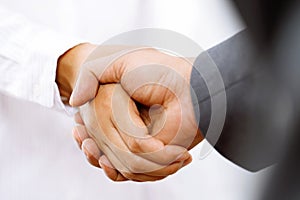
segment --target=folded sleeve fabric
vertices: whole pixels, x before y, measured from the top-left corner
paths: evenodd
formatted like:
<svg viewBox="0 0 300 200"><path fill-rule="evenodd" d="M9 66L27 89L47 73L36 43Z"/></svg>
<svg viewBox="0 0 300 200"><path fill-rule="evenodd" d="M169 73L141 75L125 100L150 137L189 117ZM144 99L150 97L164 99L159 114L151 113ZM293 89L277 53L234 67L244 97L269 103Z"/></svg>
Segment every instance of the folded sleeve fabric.
<svg viewBox="0 0 300 200"><path fill-rule="evenodd" d="M274 120L271 127L268 123L272 120L272 116L266 116L266 113L270 113L266 109L274 110L276 106L272 103L275 97L271 88L267 85L265 80L270 80L271 74L265 73L263 60L260 60L261 56L257 54L257 50L246 29L218 45L205 52L213 60L219 71L224 82L226 97L226 115L223 129L217 141L212 144L218 152L236 164L250 171L256 171L266 167L275 162L279 154L281 137L273 133L278 132L279 128L273 125L275 124ZM207 57L202 54L195 61L191 77L191 86L197 96L193 100L193 105L200 105L195 111L200 110L200 114L199 126L208 141L213 140L209 134L206 134L211 118L211 99L215 94L210 94L204 80L200 73L203 66L207 64ZM275 84L270 87L276 87L276 82Z"/></svg>
<svg viewBox="0 0 300 200"><path fill-rule="evenodd" d="M70 113L74 112L70 108L66 108L62 102L59 93L55 80L57 63L59 56L80 42L78 39L63 36L42 26L33 23L21 15L15 13L5 8L0 6L0 88L0 92L10 96L40 104L40 105L58 110L64 110Z"/></svg>

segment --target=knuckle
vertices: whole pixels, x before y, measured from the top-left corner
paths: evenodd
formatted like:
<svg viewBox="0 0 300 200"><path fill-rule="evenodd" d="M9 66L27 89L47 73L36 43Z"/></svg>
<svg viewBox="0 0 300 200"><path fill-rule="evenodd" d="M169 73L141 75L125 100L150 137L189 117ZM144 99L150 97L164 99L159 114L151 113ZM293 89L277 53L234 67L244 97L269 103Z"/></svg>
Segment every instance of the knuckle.
<svg viewBox="0 0 300 200"><path fill-rule="evenodd" d="M141 153L141 146L139 140L138 140L134 138L130 138L128 143L128 147L131 152L136 153Z"/></svg>

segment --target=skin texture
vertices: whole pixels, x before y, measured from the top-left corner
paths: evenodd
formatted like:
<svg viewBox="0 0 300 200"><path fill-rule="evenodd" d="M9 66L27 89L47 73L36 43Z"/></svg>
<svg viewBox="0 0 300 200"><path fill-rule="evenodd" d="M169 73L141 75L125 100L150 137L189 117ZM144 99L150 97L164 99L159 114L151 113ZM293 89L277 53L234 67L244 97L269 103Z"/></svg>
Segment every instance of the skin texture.
<svg viewBox="0 0 300 200"><path fill-rule="evenodd" d="M81 106L80 111L75 117L75 121L79 124L73 129L73 136L85 154L89 162L96 167L101 167L112 181L123 181L127 180L140 181L153 181L162 179L174 173L184 166L191 162L191 157L187 151L200 142L203 138L197 127L194 117L189 91L189 81L192 65L184 59L168 55L151 48L138 48L134 47L114 46L97 47L96 51L94 45L84 44L75 47L62 56L58 63L57 81L61 92L68 100L73 90L70 102L71 106ZM74 56L77 61L72 63ZM77 81L74 91L75 80Z"/></svg>
<svg viewBox="0 0 300 200"><path fill-rule="evenodd" d="M89 160L92 164L97 166L96 160L100 158L102 151L105 155L100 160L99 164L104 170L108 177L115 181L131 180L138 181L156 181L176 172L182 167L191 161L191 156L184 147L173 145L162 145L155 147L159 150L153 154L164 154L164 159L157 163L142 157L130 151L124 142L120 133L121 131L117 121L113 119L113 107L122 104L124 110L128 110L129 118L122 118L122 122L128 125L131 124L131 134L136 131L135 126L137 125L144 130L144 134L146 137L148 133L146 127L136 108L135 104L129 96L124 91L119 84L108 84L106 85L100 86L96 98L84 106L80 108L80 115L76 115L81 125L76 128L77 134L85 135L85 139L83 140L82 147L86 153ZM118 98L117 105L115 105L111 98ZM76 139L80 142L82 140Z"/></svg>

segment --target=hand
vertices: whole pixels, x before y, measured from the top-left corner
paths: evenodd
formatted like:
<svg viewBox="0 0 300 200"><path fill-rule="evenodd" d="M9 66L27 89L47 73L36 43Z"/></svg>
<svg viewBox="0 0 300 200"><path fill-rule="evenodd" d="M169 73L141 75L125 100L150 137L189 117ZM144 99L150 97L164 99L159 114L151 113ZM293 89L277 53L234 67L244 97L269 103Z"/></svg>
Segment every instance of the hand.
<svg viewBox="0 0 300 200"><path fill-rule="evenodd" d="M169 175L174 173L182 167L191 162L191 157L185 148L179 146L169 145L165 146L161 143L153 143L158 151L152 153L161 157L160 163L156 163L141 157L131 152L123 141L119 133L123 131L119 128L121 124L126 125L131 133L147 136L148 132L144 123L138 112L135 104L129 96L124 91L119 84L109 84L100 86L96 98L84 106L80 108L81 115L76 115L76 120L80 125L75 128L74 135L79 144L83 141L82 147L88 156L89 161L93 164L97 166L97 161L99 158L99 163L109 178L115 181L124 181L129 179L136 181L153 181L162 179ZM122 121L119 121L114 116L114 110L120 110L124 111L128 111L123 118L118 118ZM105 156L101 153L98 147L104 152Z"/></svg>
<svg viewBox="0 0 300 200"><path fill-rule="evenodd" d="M86 155L89 162L96 167L102 167L109 178L115 181L122 181L130 179L138 181L142 181L157 180L165 177L177 171L181 167L191 162L191 157L186 153L184 154L185 149L177 147L168 146L164 149L159 142L159 146L153 144L152 148L154 152L156 147L156 151L160 150L163 152L169 149L170 153L162 154L158 154L155 156L161 157L160 162L165 162L171 165L155 171L152 167L150 175L132 173L124 171L123 172L127 179L118 171L113 166L107 157L101 152L96 143L97 140L93 140L88 133L82 119L78 113L75 117L75 121L79 124L73 131L74 137ZM73 88L81 65L84 61L95 48L95 45L87 44L80 44L66 52L63 56L61 56L58 62L57 76L56 78L61 94L68 99ZM148 162L147 166L151 166L147 160L140 162L135 165L131 165L125 166L133 171L138 168L144 170L148 168L143 166L144 162ZM125 47L111 47L102 52L102 54L107 55L116 50L121 50ZM129 161L135 158L135 160L140 160L134 155L132 156L127 156L128 160ZM105 98L99 102L109 102L109 98ZM160 168L163 166L152 163L156 168ZM145 121L148 117L142 115ZM178 158L181 154L186 156L184 157ZM129 162L130 165L135 162ZM168 155L172 155L170 159ZM175 160L175 156L177 156L177 160ZM144 110L143 113L147 113ZM107 155L110 155L109 151Z"/></svg>
<svg viewBox="0 0 300 200"><path fill-rule="evenodd" d="M153 151L153 143L148 141L154 138L159 139L165 145L178 145L183 147L189 149L199 143L203 138L197 127L194 117L190 94L189 82L192 64L183 58L175 57L150 48L143 48L136 50L120 48L114 51L113 47L99 47L94 52L90 60L85 63L81 71L71 98L70 104L74 106L79 106L94 98L97 92L98 84L116 83L120 83L122 87L133 100L139 104L139 111L143 113L150 113L150 120L143 120L149 123L148 126L149 134L154 137L139 138L134 135L130 135L130 131L127 131L125 126L120 128L124 130L120 134L130 151L158 163L160 158L148 153ZM121 114L115 117L125 118ZM102 52L110 52L104 54Z"/></svg>

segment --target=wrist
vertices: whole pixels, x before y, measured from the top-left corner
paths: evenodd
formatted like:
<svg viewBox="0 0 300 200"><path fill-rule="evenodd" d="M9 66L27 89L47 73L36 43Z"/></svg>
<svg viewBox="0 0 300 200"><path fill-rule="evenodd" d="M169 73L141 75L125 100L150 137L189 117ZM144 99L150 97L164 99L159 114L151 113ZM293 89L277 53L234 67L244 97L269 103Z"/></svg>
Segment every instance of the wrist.
<svg viewBox="0 0 300 200"><path fill-rule="evenodd" d="M81 66L90 54L96 47L97 46L89 43L81 43L68 50L62 55L59 58L57 63L56 82L58 86L61 97L65 97L63 99L63 101L67 105L69 100L74 87L75 87L76 82Z"/></svg>

